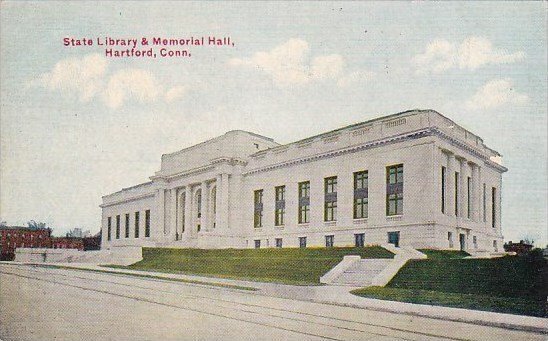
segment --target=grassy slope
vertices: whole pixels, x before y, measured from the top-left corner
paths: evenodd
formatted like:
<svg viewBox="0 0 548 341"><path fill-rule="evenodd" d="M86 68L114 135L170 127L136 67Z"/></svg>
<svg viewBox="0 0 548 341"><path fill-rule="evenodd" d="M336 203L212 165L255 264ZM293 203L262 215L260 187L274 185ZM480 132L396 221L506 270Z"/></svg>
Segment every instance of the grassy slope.
<svg viewBox="0 0 548 341"><path fill-rule="evenodd" d="M235 249L213 250L187 249L144 248L142 261L126 267L130 269L192 274L221 277L293 284L319 284L319 278L342 260L344 255L359 255L363 258L392 258L393 254L380 246L361 248L313 248L299 249L295 248L273 249Z"/></svg>
<svg viewBox="0 0 548 341"><path fill-rule="evenodd" d="M546 316L546 290L544 276L546 276L546 261L538 256L521 257L513 256L507 256L502 258L488 259L472 259L438 258L416 261L410 261L392 280L385 288L367 288L359 290L353 293L363 296L408 302L450 306L538 316Z"/></svg>
<svg viewBox="0 0 548 341"><path fill-rule="evenodd" d="M465 257L470 256L471 255L463 251L443 250L421 249L417 250L427 255L429 260L430 259L461 259Z"/></svg>

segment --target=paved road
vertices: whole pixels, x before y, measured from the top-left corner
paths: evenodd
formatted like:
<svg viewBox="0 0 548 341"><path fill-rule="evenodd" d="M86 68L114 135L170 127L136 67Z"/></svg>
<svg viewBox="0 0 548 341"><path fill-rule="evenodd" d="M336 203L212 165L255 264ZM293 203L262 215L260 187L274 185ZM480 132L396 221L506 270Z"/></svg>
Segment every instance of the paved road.
<svg viewBox="0 0 548 341"><path fill-rule="evenodd" d="M533 333L411 316L272 297L263 296L253 292L109 274L72 270L1 264L0 269L0 340L14 340L375 340L544 340L545 336Z"/></svg>

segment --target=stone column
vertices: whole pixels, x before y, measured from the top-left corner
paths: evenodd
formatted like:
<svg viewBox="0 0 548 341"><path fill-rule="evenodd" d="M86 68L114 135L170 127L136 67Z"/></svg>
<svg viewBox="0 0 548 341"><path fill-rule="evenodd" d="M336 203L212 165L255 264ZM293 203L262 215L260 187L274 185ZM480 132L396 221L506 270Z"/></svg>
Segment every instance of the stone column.
<svg viewBox="0 0 548 341"><path fill-rule="evenodd" d="M454 202L455 195L454 190L455 192L455 170L454 165L456 161L454 155L455 154L446 154L447 158L446 181L446 215L453 216L455 215L455 200Z"/></svg>
<svg viewBox="0 0 548 341"><path fill-rule="evenodd" d="M209 212L209 199L208 186L206 182L205 181L201 183L201 216L200 221L201 231L204 231L209 230L209 224L208 220Z"/></svg>
<svg viewBox="0 0 548 341"><path fill-rule="evenodd" d="M177 230L177 205L178 199L177 197L178 191L176 188L172 188L170 192L171 192L170 197L171 202L170 203L170 219L168 228L168 232L171 237L170 239L175 240L175 238Z"/></svg>
<svg viewBox="0 0 548 341"><path fill-rule="evenodd" d="M150 226L156 230L156 233L151 231L151 235L155 235L158 240L162 235L163 237L164 228L165 208L164 203L165 205L165 189L159 188L156 194L156 213L157 211L156 218L156 226Z"/></svg>
<svg viewBox="0 0 548 341"><path fill-rule="evenodd" d="M221 175L221 195L222 199L221 200L222 206L217 208L221 213L221 220L219 225L223 228L229 228L229 207L230 203L229 198L229 176L226 172Z"/></svg>
<svg viewBox="0 0 548 341"><path fill-rule="evenodd" d="M472 197L472 220L476 222L480 222L480 207L478 198L480 197L479 186L479 166L476 164L472 164L472 191L471 189Z"/></svg>
<svg viewBox="0 0 548 341"><path fill-rule="evenodd" d="M194 204L194 194L193 187L189 185L186 188L185 194L186 198L185 207L185 231L184 233L190 237L193 237L195 234L195 229L193 216Z"/></svg>
<svg viewBox="0 0 548 341"><path fill-rule="evenodd" d="M463 158L459 160L460 164L460 171L459 192L460 190L459 197L459 213L460 217L465 218L467 217L467 183L466 160Z"/></svg>
<svg viewBox="0 0 548 341"><path fill-rule="evenodd" d="M221 214L223 205L222 200L222 196L221 175L217 175L216 178L216 209L215 216L216 228L223 227L224 227L221 223Z"/></svg>
<svg viewBox="0 0 548 341"><path fill-rule="evenodd" d="M501 197L502 189L502 179L501 175L499 175L500 177L498 183L498 187L496 190L496 219L496 223L495 225L497 233L501 234L500 233L502 224L501 218L502 220L502 211L501 213L502 205L502 195ZM499 247L499 251L502 247L500 244Z"/></svg>
<svg viewBox="0 0 548 341"><path fill-rule="evenodd" d="M477 198L476 202L477 204L477 210L478 214L477 218L477 222L484 224L483 219L483 180L482 169L478 164L477 169L477 190L476 188Z"/></svg>

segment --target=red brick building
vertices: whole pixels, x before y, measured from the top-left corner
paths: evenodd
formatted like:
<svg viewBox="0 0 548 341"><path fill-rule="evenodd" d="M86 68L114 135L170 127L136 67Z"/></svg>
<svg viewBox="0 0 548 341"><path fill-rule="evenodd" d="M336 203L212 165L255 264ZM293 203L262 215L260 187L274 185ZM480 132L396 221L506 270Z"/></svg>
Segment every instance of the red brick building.
<svg viewBox="0 0 548 341"><path fill-rule="evenodd" d="M15 249L24 247L29 248L47 248L51 247L52 240L51 235L51 229L48 228L44 229L40 229L17 226L2 226L0 229L0 260L13 260L15 255Z"/></svg>
<svg viewBox="0 0 548 341"><path fill-rule="evenodd" d="M51 229L47 228L36 228L16 226L2 226L0 229L0 260L13 260L15 257L15 248L44 248L67 249L73 249L84 250L84 244L82 238L68 237L51 237Z"/></svg>
<svg viewBox="0 0 548 341"><path fill-rule="evenodd" d="M527 253L533 249L533 245L527 243L522 240L521 239L519 243L514 243L511 241L507 242L509 243L504 244L504 250L507 252L515 252L519 255Z"/></svg>
<svg viewBox="0 0 548 341"><path fill-rule="evenodd" d="M73 249L84 250L84 244L82 238L72 237L52 237L51 240L51 248L58 249Z"/></svg>

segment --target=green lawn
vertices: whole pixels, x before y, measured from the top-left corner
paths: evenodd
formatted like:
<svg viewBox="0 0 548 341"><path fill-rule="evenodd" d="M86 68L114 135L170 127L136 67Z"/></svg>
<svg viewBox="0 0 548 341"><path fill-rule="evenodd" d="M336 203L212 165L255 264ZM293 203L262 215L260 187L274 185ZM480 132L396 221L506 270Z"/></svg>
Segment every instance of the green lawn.
<svg viewBox="0 0 548 341"><path fill-rule="evenodd" d="M419 249L417 250L427 255L428 259L461 259L471 255L464 251L442 250L423 249Z"/></svg>
<svg viewBox="0 0 548 341"><path fill-rule="evenodd" d="M425 260L416 260L408 262L385 288L366 288L357 290L353 293L361 296L407 302L449 306L509 313L539 316L546 316L546 297L547 293L546 280L548 274L546 261L538 253L527 256L509 256L492 259L463 259L448 257L435 257Z"/></svg>
<svg viewBox="0 0 548 341"><path fill-rule="evenodd" d="M319 278L341 261L345 255L359 255L363 258L393 258L393 254L382 247L375 246L362 248L323 248L243 249L230 249L214 250L192 249L143 248L143 261L122 268L163 272L193 274L229 278L303 285L319 285Z"/></svg>

